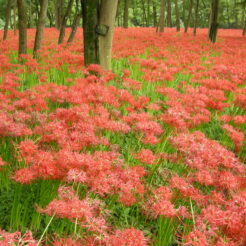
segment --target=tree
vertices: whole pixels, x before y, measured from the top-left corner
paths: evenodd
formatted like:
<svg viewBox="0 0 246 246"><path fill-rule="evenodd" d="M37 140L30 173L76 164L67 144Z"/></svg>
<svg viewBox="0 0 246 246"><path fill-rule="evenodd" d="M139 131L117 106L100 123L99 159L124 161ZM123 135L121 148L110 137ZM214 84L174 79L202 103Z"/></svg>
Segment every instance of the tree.
<svg viewBox="0 0 246 246"><path fill-rule="evenodd" d="M167 25L168 27L172 27L172 20L171 15L172 17L171 10L171 0L167 0Z"/></svg>
<svg viewBox="0 0 246 246"><path fill-rule="evenodd" d="M19 56L22 54L26 54L27 52L27 28L26 15L25 0L17 0L18 14L18 19L19 37L19 48L18 52Z"/></svg>
<svg viewBox="0 0 246 246"><path fill-rule="evenodd" d="M99 64L105 69L110 69L111 65L111 54L113 34L114 30L114 26L117 8L118 0L81 0L83 21L84 41L84 62L86 66L90 64Z"/></svg>
<svg viewBox="0 0 246 246"><path fill-rule="evenodd" d="M60 30L62 21L64 6L64 0L55 0L55 25L58 30Z"/></svg>
<svg viewBox="0 0 246 246"><path fill-rule="evenodd" d="M157 32L159 27L161 29L159 30L160 32L164 32L165 16L165 0L161 0L160 15L159 20L159 24L157 28Z"/></svg>
<svg viewBox="0 0 246 246"><path fill-rule="evenodd" d="M176 19L176 31L179 32L180 30L180 20L179 11L178 4L178 0L175 0L175 5Z"/></svg>
<svg viewBox="0 0 246 246"><path fill-rule="evenodd" d="M157 8L154 2L152 2L153 14L153 24L155 28L157 25Z"/></svg>
<svg viewBox="0 0 246 246"><path fill-rule="evenodd" d="M199 0L196 0L195 16L194 28L193 29L193 34L196 35L198 21L198 17L199 5Z"/></svg>
<svg viewBox="0 0 246 246"><path fill-rule="evenodd" d="M37 51L41 48L43 32L45 25L45 20L47 15L48 1L49 0L41 0L41 6L39 16L38 23L37 25L35 38L33 54L35 58L37 54Z"/></svg>
<svg viewBox="0 0 246 246"><path fill-rule="evenodd" d="M128 19L129 15L128 11L129 5L128 7L129 0L124 0L124 18L122 19L124 19L123 23L123 27L126 28L128 28Z"/></svg>
<svg viewBox="0 0 246 246"><path fill-rule="evenodd" d="M184 32L186 33L188 30L191 18L193 6L193 0L190 0L189 11L188 16L185 22L185 28Z"/></svg>
<svg viewBox="0 0 246 246"><path fill-rule="evenodd" d="M63 42L65 35L66 23L67 25L67 20L71 11L73 3L73 0L69 0L67 8L65 14L63 16L61 25L60 30L58 41L58 44L64 43Z"/></svg>
<svg viewBox="0 0 246 246"><path fill-rule="evenodd" d="M14 24L14 28L13 26L14 30L14 35L16 35L16 14L17 4L17 0L14 0L14 5L13 14L14 22L13 20Z"/></svg>
<svg viewBox="0 0 246 246"><path fill-rule="evenodd" d="M75 15L72 26L71 31L69 37L67 41L67 43L72 43L74 39L78 26L80 22L81 16L81 12L79 7L79 3L78 0L76 0L76 10Z"/></svg>
<svg viewBox="0 0 246 246"><path fill-rule="evenodd" d="M9 24L11 12L11 2L13 1L9 0L8 1L6 11L6 15L5 22L4 31L3 40L6 40L7 38L7 36Z"/></svg>
<svg viewBox="0 0 246 246"><path fill-rule="evenodd" d="M217 33L218 27L218 18L219 4L219 0L211 0L211 6L210 19L209 24L208 39L214 43L215 42L216 42Z"/></svg>

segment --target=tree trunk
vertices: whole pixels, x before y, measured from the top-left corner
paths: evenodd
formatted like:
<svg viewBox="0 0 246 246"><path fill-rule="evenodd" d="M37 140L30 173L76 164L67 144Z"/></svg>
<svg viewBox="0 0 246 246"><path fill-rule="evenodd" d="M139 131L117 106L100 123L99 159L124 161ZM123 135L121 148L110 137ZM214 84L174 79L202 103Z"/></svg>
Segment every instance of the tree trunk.
<svg viewBox="0 0 246 246"><path fill-rule="evenodd" d="M81 0L82 11L83 21L84 44L84 63L86 67L90 64L99 64L99 43L98 36L96 32L96 28L99 20L99 0Z"/></svg>
<svg viewBox="0 0 246 246"><path fill-rule="evenodd" d="M144 26L147 26L147 19L145 5L144 0L141 0L142 5L143 15Z"/></svg>
<svg viewBox="0 0 246 246"><path fill-rule="evenodd" d="M189 26L192 13L193 5L193 0L190 0L189 12L188 15L187 19L185 23L185 31L183 32L187 33Z"/></svg>
<svg viewBox="0 0 246 246"><path fill-rule="evenodd" d="M244 15L244 22L243 31L242 35L245 36L246 34L246 17Z"/></svg>
<svg viewBox="0 0 246 246"><path fill-rule="evenodd" d="M69 37L67 41L67 43L72 43L74 39L75 35L76 34L79 23L80 23L81 15L79 12L77 12L75 17L73 23Z"/></svg>
<svg viewBox="0 0 246 246"><path fill-rule="evenodd" d="M246 32L246 0L243 5L242 14L242 21L241 19L242 26L243 32L242 30L242 35L245 36Z"/></svg>
<svg viewBox="0 0 246 246"><path fill-rule="evenodd" d="M64 8L64 0L56 0L55 5L55 11L56 19L56 23L55 25L57 30L60 30L61 28L62 21Z"/></svg>
<svg viewBox="0 0 246 246"><path fill-rule="evenodd" d="M99 64L105 69L110 69L111 65L111 55L113 34L117 8L118 4L118 0L81 0L83 21L84 43L84 63L86 67L90 64Z"/></svg>
<svg viewBox="0 0 246 246"><path fill-rule="evenodd" d="M29 7L29 23L28 24L29 28L32 28L33 26L33 18L32 7L32 3L30 0Z"/></svg>
<svg viewBox="0 0 246 246"><path fill-rule="evenodd" d="M219 0L212 0L211 5L210 22L209 27L209 31L208 36L209 40L213 42L214 44L216 41L218 25L218 16L219 4Z"/></svg>
<svg viewBox="0 0 246 246"><path fill-rule="evenodd" d="M120 4L121 0L118 0L117 9L116 15L116 19L118 24L119 27L120 25L120 9L121 11Z"/></svg>
<svg viewBox="0 0 246 246"><path fill-rule="evenodd" d="M9 24L11 12L11 2L13 1L9 0L8 1L6 11L6 15L5 22L4 31L3 40L6 40L7 38L7 36Z"/></svg>
<svg viewBox="0 0 246 246"><path fill-rule="evenodd" d="M115 20L117 8L117 0L101 0L99 26L108 26L108 30L106 34L107 35L99 35L99 53L100 65L105 69L111 69L111 59L112 47L114 28Z"/></svg>
<svg viewBox="0 0 246 246"><path fill-rule="evenodd" d="M182 7L183 13L182 11L183 24L185 24L186 16L186 0L183 0L182 5L183 3L183 9Z"/></svg>
<svg viewBox="0 0 246 246"><path fill-rule="evenodd" d="M42 42L43 32L45 25L45 21L47 14L48 4L48 0L42 0L41 2L41 6L39 16L36 32L34 47L33 54L35 58L37 54L37 52L41 47Z"/></svg>
<svg viewBox="0 0 246 246"><path fill-rule="evenodd" d="M237 4L236 0L234 0L233 13L233 15L235 19L235 24L234 28L238 26L238 11Z"/></svg>
<svg viewBox="0 0 246 246"><path fill-rule="evenodd" d="M47 11L47 16L49 20L49 24L50 22L49 26L52 27L53 25L54 17L51 11Z"/></svg>
<svg viewBox="0 0 246 246"><path fill-rule="evenodd" d="M180 30L180 20L179 11L178 4L178 0L175 0L175 5L176 19L176 31L179 32Z"/></svg>
<svg viewBox="0 0 246 246"><path fill-rule="evenodd" d="M159 24L160 32L164 32L165 16L165 0L161 0L160 15ZM157 30L158 32L158 27Z"/></svg>
<svg viewBox="0 0 246 246"><path fill-rule="evenodd" d="M167 25L168 27L172 27L172 23L171 12L171 0L167 0Z"/></svg>
<svg viewBox="0 0 246 246"><path fill-rule="evenodd" d="M19 21L18 20L19 34L19 49L18 53L20 57L21 54L26 54L27 52L27 30L26 15L26 11L25 4L24 0L17 0L18 11L18 15Z"/></svg>
<svg viewBox="0 0 246 246"><path fill-rule="evenodd" d="M146 23L149 28L151 22L150 19L150 0L147 0L147 22Z"/></svg>
<svg viewBox="0 0 246 246"><path fill-rule="evenodd" d="M128 19L129 15L128 11L129 5L128 6L129 0L125 0L124 3L124 14L123 21L124 19L123 23L123 27L126 28L128 28Z"/></svg>
<svg viewBox="0 0 246 246"><path fill-rule="evenodd" d="M14 7L13 14L14 22L13 20L14 24L14 34L16 37L16 16L17 4L17 0L14 0Z"/></svg>
<svg viewBox="0 0 246 246"><path fill-rule="evenodd" d="M198 19L199 5L199 0L196 0L195 16L194 28L193 31L194 37L196 35L197 29Z"/></svg>
<svg viewBox="0 0 246 246"><path fill-rule="evenodd" d="M157 10L155 5L153 2L153 23L154 27L157 27Z"/></svg>
<svg viewBox="0 0 246 246"><path fill-rule="evenodd" d="M65 36L65 32L67 21L68 18L72 8L73 2L73 0L69 0L66 12L63 17L62 20L60 31L58 42L58 44L64 43L63 42Z"/></svg>
<svg viewBox="0 0 246 246"><path fill-rule="evenodd" d="M230 15L229 4L228 0L227 0L226 4L227 12L227 20L228 28L230 28Z"/></svg>

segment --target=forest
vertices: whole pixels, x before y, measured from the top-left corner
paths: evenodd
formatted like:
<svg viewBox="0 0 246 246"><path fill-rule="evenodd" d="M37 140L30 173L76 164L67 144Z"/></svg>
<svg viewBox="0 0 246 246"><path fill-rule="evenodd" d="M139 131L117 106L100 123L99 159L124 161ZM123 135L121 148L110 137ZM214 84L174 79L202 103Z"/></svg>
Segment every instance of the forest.
<svg viewBox="0 0 246 246"><path fill-rule="evenodd" d="M0 246L246 246L246 45L246 0L0 0Z"/></svg>

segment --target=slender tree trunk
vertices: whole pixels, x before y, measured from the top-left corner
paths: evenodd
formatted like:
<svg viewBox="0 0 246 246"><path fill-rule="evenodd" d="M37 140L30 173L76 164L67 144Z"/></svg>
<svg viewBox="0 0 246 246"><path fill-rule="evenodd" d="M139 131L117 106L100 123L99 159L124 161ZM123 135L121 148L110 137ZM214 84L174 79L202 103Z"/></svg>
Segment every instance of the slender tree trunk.
<svg viewBox="0 0 246 246"><path fill-rule="evenodd" d="M117 22L117 26L120 26L120 9L121 11L120 4L121 0L118 0L117 8L116 17Z"/></svg>
<svg viewBox="0 0 246 246"><path fill-rule="evenodd" d="M26 54L27 52L27 30L26 15L26 11L25 4L24 0L17 0L18 11L18 15L19 21L18 20L19 34L19 49L18 53L20 57L21 54Z"/></svg>
<svg viewBox="0 0 246 246"><path fill-rule="evenodd" d="M14 0L14 7L13 14L14 22L13 20L14 24L14 34L16 37L16 16L17 4L17 0Z"/></svg>
<svg viewBox="0 0 246 246"><path fill-rule="evenodd" d="M78 12L77 14L76 12L76 15L74 19L74 21L72 25L71 31L69 37L67 41L67 43L72 43L74 39L75 35L77 31L78 26L80 22L81 16L82 15Z"/></svg>
<svg viewBox="0 0 246 246"><path fill-rule="evenodd" d="M49 24L50 22L49 26L52 27L53 25L54 17L51 12L52 11L47 11L47 16L49 20Z"/></svg>
<svg viewBox="0 0 246 246"><path fill-rule="evenodd" d="M100 12L99 25L102 26L108 26L108 30L106 34L107 35L99 35L99 53L100 65L105 69L111 69L112 44L113 38L115 20L117 8L117 0L101 0Z"/></svg>
<svg viewBox="0 0 246 246"><path fill-rule="evenodd" d="M81 0L82 11L83 21L84 44L84 63L86 67L90 64L98 64L100 63L99 58L99 44L98 35L96 32L96 28L99 21L99 0Z"/></svg>
<svg viewBox="0 0 246 246"><path fill-rule="evenodd" d="M229 29L231 24L230 23L230 15L229 4L228 0L227 0L226 4L227 12L227 21L228 27Z"/></svg>
<svg viewBox="0 0 246 246"><path fill-rule="evenodd" d="M7 4L6 13L5 23L4 30L3 40L6 40L7 38L7 36L9 24L11 12L11 2L13 1L9 0L8 0Z"/></svg>
<svg viewBox="0 0 246 246"><path fill-rule="evenodd" d="M167 0L167 25L168 27L172 27L172 23L171 12L171 0Z"/></svg>
<svg viewBox="0 0 246 246"><path fill-rule="evenodd" d="M147 0L147 22L146 23L149 28L151 22L150 19L150 0Z"/></svg>
<svg viewBox="0 0 246 246"><path fill-rule="evenodd" d="M58 44L64 43L63 42L65 36L65 32L67 21L68 18L72 8L73 2L73 0L69 0L66 12L63 17L62 20L61 29L60 27L60 32L58 42Z"/></svg>
<svg viewBox="0 0 246 246"><path fill-rule="evenodd" d="M160 29L160 32L164 32L165 18L165 0L161 0L160 14L159 25L158 25ZM158 32L158 27L157 30Z"/></svg>
<svg viewBox="0 0 246 246"><path fill-rule="evenodd" d="M153 2L153 23L154 27L157 27L157 10L155 5Z"/></svg>
<svg viewBox="0 0 246 246"><path fill-rule="evenodd" d="M195 19L193 32L194 36L196 35L197 31L198 18L199 6L199 0L196 0L195 16Z"/></svg>
<svg viewBox="0 0 246 246"><path fill-rule="evenodd" d="M180 20L179 11L178 4L178 0L175 0L175 5L176 19L176 31L179 32L180 30Z"/></svg>
<svg viewBox="0 0 246 246"><path fill-rule="evenodd" d="M129 7L129 0L124 0L124 13L123 22L123 26L124 28L128 28L128 19L129 15L128 11Z"/></svg>
<svg viewBox="0 0 246 246"><path fill-rule="evenodd" d="M246 9L244 5L244 22L242 35L245 36L246 34L246 14L245 16Z"/></svg>
<svg viewBox="0 0 246 246"><path fill-rule="evenodd" d="M235 19L235 24L234 28L238 26L238 13L237 2L238 1L234 0L234 2L233 6L234 4L233 9L233 15Z"/></svg>
<svg viewBox="0 0 246 246"><path fill-rule="evenodd" d="M216 41L218 25L218 16L219 4L219 0L212 0L211 5L210 21L209 25L209 29L208 36L209 40L213 42L214 44Z"/></svg>
<svg viewBox="0 0 246 246"><path fill-rule="evenodd" d="M190 0L190 3L188 16L186 21L185 22L185 28L184 32L186 33L188 30L189 26L192 13L193 5L193 0Z"/></svg>
<svg viewBox="0 0 246 246"><path fill-rule="evenodd" d="M33 54L35 58L37 54L38 49L39 50L40 50L42 43L43 32L45 25L45 21L47 14L48 4L48 0L42 0L41 2L41 6L39 16L36 32L34 47Z"/></svg>
<svg viewBox="0 0 246 246"><path fill-rule="evenodd" d="M63 16L64 8L64 0L56 0L55 7L56 11L55 9L56 21L56 29L60 30L61 28Z"/></svg>
<svg viewBox="0 0 246 246"><path fill-rule="evenodd" d="M32 7L32 3L30 0L29 7L29 21L28 25L31 29L33 26L33 18Z"/></svg>
<svg viewBox="0 0 246 246"><path fill-rule="evenodd" d="M186 15L186 1L188 0L183 0L182 4L183 6L182 11L183 9L182 16L184 25L185 25Z"/></svg>
<svg viewBox="0 0 246 246"><path fill-rule="evenodd" d="M145 5L144 0L141 0L142 5L143 15L144 26L147 26L147 19Z"/></svg>

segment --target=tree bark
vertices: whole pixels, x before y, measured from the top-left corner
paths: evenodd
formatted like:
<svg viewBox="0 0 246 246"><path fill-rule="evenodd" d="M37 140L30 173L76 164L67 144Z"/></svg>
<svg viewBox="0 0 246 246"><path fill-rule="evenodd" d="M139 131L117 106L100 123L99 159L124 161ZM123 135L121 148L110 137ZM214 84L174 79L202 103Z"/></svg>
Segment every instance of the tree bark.
<svg viewBox="0 0 246 246"><path fill-rule="evenodd" d="M199 6L199 0L196 0L195 16L195 19L193 32L194 36L196 35L197 31L198 18Z"/></svg>
<svg viewBox="0 0 246 246"><path fill-rule="evenodd" d="M143 15L144 26L147 26L147 18L145 6L144 0L141 0L142 5Z"/></svg>
<svg viewBox="0 0 246 246"><path fill-rule="evenodd" d="M165 16L165 0L161 0L160 14L159 25L158 25L160 29L160 32L164 32ZM157 27L157 31L158 33L158 29Z"/></svg>
<svg viewBox="0 0 246 246"><path fill-rule="evenodd" d="M123 22L123 26L124 28L128 28L128 19L129 15L128 11L129 7L129 0L124 0L124 13Z"/></svg>
<svg viewBox="0 0 246 246"><path fill-rule="evenodd" d="M150 17L150 0L147 0L147 22L146 23L149 28L151 22Z"/></svg>
<svg viewBox="0 0 246 246"><path fill-rule="evenodd" d="M99 54L100 64L105 70L111 69L111 65L112 47L114 28L118 0L101 0L100 12L99 25L104 25L109 27L107 32L106 35L99 35Z"/></svg>
<svg viewBox="0 0 246 246"><path fill-rule="evenodd" d="M16 37L16 16L17 4L17 0L14 0L14 7L13 14L14 22L13 20L14 24L14 34Z"/></svg>
<svg viewBox="0 0 246 246"><path fill-rule="evenodd" d="M229 29L231 24L230 23L230 15L229 4L228 0L227 0L226 4L227 14L227 21L228 27Z"/></svg>
<svg viewBox="0 0 246 246"><path fill-rule="evenodd" d="M58 42L58 44L59 44L63 43L65 35L65 31L67 22L67 20L71 11L73 3L73 0L69 0L66 12L63 17L62 20L60 31Z"/></svg>
<svg viewBox="0 0 246 246"><path fill-rule="evenodd" d="M154 27L157 27L157 10L155 5L153 2L153 23Z"/></svg>
<svg viewBox="0 0 246 246"><path fill-rule="evenodd" d="M32 7L32 3L30 0L29 7L29 18L28 27L31 28L33 27L33 18Z"/></svg>
<svg viewBox="0 0 246 246"><path fill-rule="evenodd" d="M115 20L118 3L118 0L81 0L83 21L84 43L84 63L86 67L90 64L100 64L102 68L107 69L111 69L111 60L112 44Z"/></svg>
<svg viewBox="0 0 246 246"><path fill-rule="evenodd" d="M178 0L175 0L175 5L176 19L176 31L179 32L180 30L180 20L179 11L178 4Z"/></svg>
<svg viewBox="0 0 246 246"><path fill-rule="evenodd" d="M99 44L98 35L95 30L99 21L99 0L81 0L82 11L83 21L84 44L84 65L87 66L90 64L98 64L100 63L99 58Z"/></svg>
<svg viewBox="0 0 246 246"><path fill-rule="evenodd" d="M80 23L81 15L80 11L77 8L77 12L74 18L74 19L71 30L69 37L67 41L67 43L72 43L74 39L75 35L76 34L79 23Z"/></svg>
<svg viewBox="0 0 246 246"><path fill-rule="evenodd" d="M246 19L245 17L244 24L243 31L242 35L245 36L246 34Z"/></svg>
<svg viewBox="0 0 246 246"><path fill-rule="evenodd" d="M47 16L49 20L50 25L48 26L52 27L53 25L54 17L52 11L47 11Z"/></svg>
<svg viewBox="0 0 246 246"><path fill-rule="evenodd" d="M9 24L11 12L11 2L13 1L9 0L8 0L7 4L6 13L5 24L4 29L3 40L6 40L7 38Z"/></svg>
<svg viewBox="0 0 246 246"><path fill-rule="evenodd" d="M55 25L57 30L60 30L61 28L62 21L64 9L64 0L56 0L55 5L55 11L56 19L56 23Z"/></svg>
<svg viewBox="0 0 246 246"><path fill-rule="evenodd" d="M185 28L184 32L187 33L189 26L192 13L193 5L193 0L190 0L189 11L187 19L185 22Z"/></svg>
<svg viewBox="0 0 246 246"><path fill-rule="evenodd" d="M19 34L19 48L18 52L19 56L22 54L26 54L27 52L27 30L26 15L26 11L25 4L24 0L17 0L18 11L18 15L19 21L18 20Z"/></svg>
<svg viewBox="0 0 246 246"><path fill-rule="evenodd" d="M186 15L186 0L183 0L182 5L183 5L182 8L183 6L182 11L183 9L182 14L183 22L185 25Z"/></svg>
<svg viewBox="0 0 246 246"><path fill-rule="evenodd" d="M171 0L167 0L167 25L168 27L172 27L172 23L171 12Z"/></svg>
<svg viewBox="0 0 246 246"><path fill-rule="evenodd" d="M36 32L34 47L33 54L35 58L37 55L37 51L41 48L42 42L43 32L45 25L45 21L47 14L48 4L48 0L42 0L41 2L41 6L39 16Z"/></svg>
<svg viewBox="0 0 246 246"><path fill-rule="evenodd" d="M245 2L243 7L244 7L243 11L242 24L243 30L242 35L245 36L246 34L246 2Z"/></svg>
<svg viewBox="0 0 246 246"><path fill-rule="evenodd" d="M208 38L211 42L215 43L216 42L218 26L218 16L219 4L219 0L212 0L211 5L210 21L209 26Z"/></svg>

